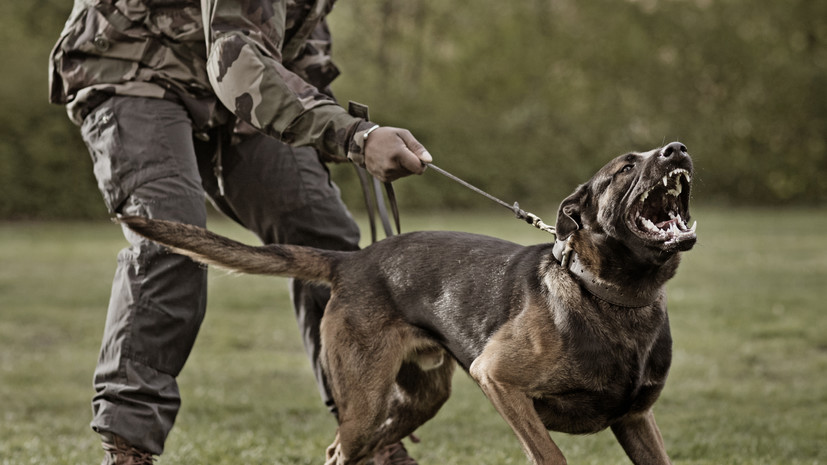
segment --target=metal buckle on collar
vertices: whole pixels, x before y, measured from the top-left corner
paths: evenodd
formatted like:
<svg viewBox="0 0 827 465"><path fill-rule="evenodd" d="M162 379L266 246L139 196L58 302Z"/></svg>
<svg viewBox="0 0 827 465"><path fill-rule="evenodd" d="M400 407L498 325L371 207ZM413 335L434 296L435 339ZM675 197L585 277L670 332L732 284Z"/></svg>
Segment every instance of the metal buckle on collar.
<svg viewBox="0 0 827 465"><path fill-rule="evenodd" d="M564 241L557 240L554 245L552 251L553 255L560 263L563 268L568 269L570 262L571 255L573 251L570 243L572 236L570 236Z"/></svg>

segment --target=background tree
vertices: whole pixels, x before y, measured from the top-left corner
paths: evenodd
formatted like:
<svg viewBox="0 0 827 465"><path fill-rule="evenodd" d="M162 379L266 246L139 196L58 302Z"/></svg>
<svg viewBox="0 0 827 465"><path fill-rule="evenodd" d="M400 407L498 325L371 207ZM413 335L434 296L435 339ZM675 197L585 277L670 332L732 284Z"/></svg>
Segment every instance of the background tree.
<svg viewBox="0 0 827 465"><path fill-rule="evenodd" d="M514 2L495 0L339 0L332 15L335 59L343 72L333 87L340 101L351 99L369 104L376 121L410 128L428 147L440 166L529 209L553 208L556 203L610 157L627 151L653 148L665 141L680 140L687 144L697 163L696 199L706 203L757 204L825 204L827 190L827 2L807 0L766 1L736 0L537 0ZM47 104L47 58L72 5L69 0L6 0L0 4L0 61L5 64L0 92L0 218L78 218L106 216L94 183L88 153L61 108ZM481 206L480 199L430 172L423 177L399 181L400 200L405 208L463 208ZM346 166L334 170L350 204L359 208L359 193Z"/></svg>

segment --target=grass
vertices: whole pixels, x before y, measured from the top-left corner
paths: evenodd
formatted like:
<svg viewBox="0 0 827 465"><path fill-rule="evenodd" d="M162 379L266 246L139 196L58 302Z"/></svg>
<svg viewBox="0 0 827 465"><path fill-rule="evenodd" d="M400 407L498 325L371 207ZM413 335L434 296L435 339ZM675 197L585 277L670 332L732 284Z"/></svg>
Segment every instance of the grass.
<svg viewBox="0 0 827 465"><path fill-rule="evenodd" d="M676 465L727 464L750 465L827 463L827 318L824 314L827 277L827 215L824 210L733 210L697 209L700 241L669 285L669 305L675 342L673 372L655 411L669 451ZM101 456L97 439L89 428L92 372L97 355L116 252L124 245L117 227L104 223L0 223L0 464L58 464L97 463ZM192 355L180 379L184 404L160 464L319 464L336 425L320 404L301 345L283 280L212 272L209 311ZM424 442L408 447L423 464L518 464L527 463L512 433L465 374L455 376L455 394L435 419L418 431ZM496 210L480 214L404 216L405 229L454 229L481 232L528 244L548 237ZM571 464L629 464L610 432L589 436L553 435ZM253 237L225 221L212 219L211 228L253 243Z"/></svg>

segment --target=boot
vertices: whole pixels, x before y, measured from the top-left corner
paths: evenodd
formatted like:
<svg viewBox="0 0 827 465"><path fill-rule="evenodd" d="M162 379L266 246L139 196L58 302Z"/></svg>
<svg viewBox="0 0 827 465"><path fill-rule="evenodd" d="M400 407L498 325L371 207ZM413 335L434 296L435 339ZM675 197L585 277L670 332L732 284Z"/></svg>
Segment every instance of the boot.
<svg viewBox="0 0 827 465"><path fill-rule="evenodd" d="M102 440L102 445L105 452L105 455L101 465L152 465L154 461L152 454L136 448L130 445L121 437L110 433L101 434Z"/></svg>

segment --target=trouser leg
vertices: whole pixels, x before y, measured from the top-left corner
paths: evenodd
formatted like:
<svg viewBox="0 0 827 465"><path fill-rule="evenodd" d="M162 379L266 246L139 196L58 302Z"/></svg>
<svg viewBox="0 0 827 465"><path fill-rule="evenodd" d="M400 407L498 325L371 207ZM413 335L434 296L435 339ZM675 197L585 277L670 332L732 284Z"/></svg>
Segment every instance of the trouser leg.
<svg viewBox="0 0 827 465"><path fill-rule="evenodd" d="M125 229L124 234L131 245L120 252L111 295L98 365L95 371L92 428L98 432L118 434L133 446L159 455L181 405L176 378L188 357L204 315L206 303L206 270L187 258L171 253ZM179 105L164 100L114 97L103 104L85 120L82 131L93 158L96 177L110 212L164 219L206 226L206 210L192 139L191 125L186 113Z"/></svg>
<svg viewBox="0 0 827 465"><path fill-rule="evenodd" d="M207 168L202 166L206 189L219 207L255 234L265 243L297 244L337 250L358 250L359 236L358 227L343 203L338 189L330 179L329 173L313 149L305 147L294 148L265 136L253 135L233 144L226 144L222 155L225 185L223 197L218 191L218 185L207 176ZM319 326L329 295L329 288L292 279L290 286L294 309L307 354L311 362L321 396L326 405L335 413L335 405L327 387L319 360L320 350Z"/></svg>

